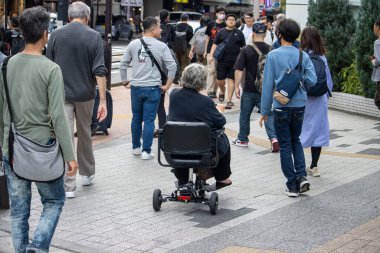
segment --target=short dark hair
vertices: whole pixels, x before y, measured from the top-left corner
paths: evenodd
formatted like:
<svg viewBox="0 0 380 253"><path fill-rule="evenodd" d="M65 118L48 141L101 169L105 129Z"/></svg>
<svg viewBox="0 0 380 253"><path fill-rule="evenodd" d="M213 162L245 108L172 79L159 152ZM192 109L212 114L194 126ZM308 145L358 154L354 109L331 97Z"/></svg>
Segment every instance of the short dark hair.
<svg viewBox="0 0 380 253"><path fill-rule="evenodd" d="M291 19L286 19L282 21L281 21L277 29L278 32L281 36L281 38L288 42L293 43L299 37L300 33L300 28L299 24L295 21Z"/></svg>
<svg viewBox="0 0 380 253"><path fill-rule="evenodd" d="M159 16L160 20L165 20L169 17L170 13L168 10L164 9L163 9L159 12Z"/></svg>
<svg viewBox="0 0 380 253"><path fill-rule="evenodd" d="M310 51L310 49L314 53L318 55L325 55L325 51L322 38L319 32L316 28L312 26L307 26L309 27L304 28L301 35L301 39L300 48L306 51Z"/></svg>
<svg viewBox="0 0 380 253"><path fill-rule="evenodd" d="M380 18L377 18L375 21L375 26L376 26L380 28Z"/></svg>
<svg viewBox="0 0 380 253"><path fill-rule="evenodd" d="M19 19L20 28L22 33L23 38L26 43L34 44L41 39L45 31L48 31L50 16L48 12L40 6L29 8L24 10Z"/></svg>
<svg viewBox="0 0 380 253"><path fill-rule="evenodd" d="M144 32L148 30L154 26L159 24L159 20L157 18L153 17L150 16L150 17L145 18L144 22L143 20L143 28Z"/></svg>
<svg viewBox="0 0 380 253"><path fill-rule="evenodd" d="M253 17L253 13L251 12L246 12L246 14L245 12L243 17L246 16Z"/></svg>
<svg viewBox="0 0 380 253"><path fill-rule="evenodd" d="M236 22L237 19L235 14L230 14L232 13L228 14L227 14L225 18L226 20L230 17L234 17Z"/></svg>
<svg viewBox="0 0 380 253"><path fill-rule="evenodd" d="M215 12L218 13L222 11L226 12L225 8L221 6L217 6L215 9Z"/></svg>

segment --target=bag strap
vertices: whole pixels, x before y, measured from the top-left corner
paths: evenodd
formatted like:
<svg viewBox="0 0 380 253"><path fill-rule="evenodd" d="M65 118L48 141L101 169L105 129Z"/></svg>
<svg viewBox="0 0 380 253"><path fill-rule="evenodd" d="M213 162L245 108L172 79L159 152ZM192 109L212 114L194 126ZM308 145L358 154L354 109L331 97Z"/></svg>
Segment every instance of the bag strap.
<svg viewBox="0 0 380 253"><path fill-rule="evenodd" d="M296 67L297 69L302 70L302 65L303 57L303 53L302 49L299 49L299 61Z"/></svg>
<svg viewBox="0 0 380 253"><path fill-rule="evenodd" d="M257 46L258 45L256 45L253 43L248 45L253 48L259 56L259 57L263 55L261 51Z"/></svg>
<svg viewBox="0 0 380 253"><path fill-rule="evenodd" d="M224 40L226 44L227 45L232 35L235 31L235 27L230 33L226 39Z"/></svg>
<svg viewBox="0 0 380 253"><path fill-rule="evenodd" d="M13 115L11 106L10 101L9 91L7 83L7 66L9 59L13 56L9 56L4 59L1 69L2 69L3 79L3 81L6 97L7 102L8 106L8 108L10 116L11 124L13 121Z"/></svg>
<svg viewBox="0 0 380 253"><path fill-rule="evenodd" d="M166 77L166 75L162 70L160 66L150 50L144 40L141 38L140 40L145 49L152 61L153 62L152 65L154 64L158 69L161 75L161 77Z"/></svg>

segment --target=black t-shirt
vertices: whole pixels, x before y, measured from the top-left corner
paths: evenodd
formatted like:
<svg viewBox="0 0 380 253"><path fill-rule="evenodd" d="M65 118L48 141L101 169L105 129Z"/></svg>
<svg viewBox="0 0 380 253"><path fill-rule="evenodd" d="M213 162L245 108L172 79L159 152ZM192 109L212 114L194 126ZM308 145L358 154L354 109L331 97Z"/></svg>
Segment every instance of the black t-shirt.
<svg viewBox="0 0 380 253"><path fill-rule="evenodd" d="M242 48L233 69L243 71L244 69L246 70L245 79L243 87L243 92L249 92L251 93L258 92L255 87L254 83L256 79L257 69L259 56L253 47L248 45ZM271 47L264 42L254 42L255 44L260 50L264 54L268 54Z"/></svg>
<svg viewBox="0 0 380 253"><path fill-rule="evenodd" d="M219 63L217 64L227 65L231 65L233 66L239 54L241 48L245 46L245 38L243 33L239 30L238 29L228 30L226 28L222 28L218 33L213 43L217 45L223 42L231 33L233 33L230 37L221 60L217 62Z"/></svg>
<svg viewBox="0 0 380 253"><path fill-rule="evenodd" d="M209 36L209 42L207 48L207 53L210 53L211 48L218 32L221 29L226 27L226 23L224 22L219 24L214 21L211 21L207 26L207 28L205 34Z"/></svg>

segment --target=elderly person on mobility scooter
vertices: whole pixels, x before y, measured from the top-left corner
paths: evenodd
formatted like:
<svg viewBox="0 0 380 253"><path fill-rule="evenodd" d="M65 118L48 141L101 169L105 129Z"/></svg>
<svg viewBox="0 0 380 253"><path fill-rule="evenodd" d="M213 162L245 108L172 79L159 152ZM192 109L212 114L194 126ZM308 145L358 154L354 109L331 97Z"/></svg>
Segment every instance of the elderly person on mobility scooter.
<svg viewBox="0 0 380 253"><path fill-rule="evenodd" d="M218 111L212 99L201 94L200 91L204 89L206 85L207 74L206 69L203 65L193 63L185 68L180 81L183 88L173 90L170 95L169 112L167 119L167 123L161 132L159 138L159 148L164 154L169 166L174 168L173 171L178 180L178 185L177 190L169 197L162 196L160 191L156 190L153 199L154 210L159 211L162 201L178 201L203 203L209 205L211 214L216 214L218 198L216 193L212 193L209 199L205 197L204 192L209 191L217 190L232 184L232 181L228 178L231 174L230 163L231 156L229 142L227 137L223 131L226 120L224 116ZM211 186L204 183L210 176L203 176L198 174L206 168L211 169L216 181L215 185ZM192 170L188 171L191 167L198 176L194 185L192 178ZM187 193L181 189L188 189ZM162 165L159 155L159 163Z"/></svg>

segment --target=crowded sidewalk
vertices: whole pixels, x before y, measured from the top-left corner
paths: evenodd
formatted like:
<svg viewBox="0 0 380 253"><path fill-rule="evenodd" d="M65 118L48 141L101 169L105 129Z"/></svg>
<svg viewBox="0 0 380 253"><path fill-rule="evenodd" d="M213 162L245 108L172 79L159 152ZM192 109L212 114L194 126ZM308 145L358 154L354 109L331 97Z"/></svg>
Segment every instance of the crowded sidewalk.
<svg viewBox="0 0 380 253"><path fill-rule="evenodd" d="M250 144L248 148L232 146L232 186L219 191L219 213L215 216L210 216L208 207L200 204L164 203L160 212L154 212L152 206L153 189L160 188L163 193L172 193L175 178L168 168L160 167L157 161L157 141L153 146L154 160L144 161L132 156L130 131L131 115L129 90L121 86L112 88L114 103L114 119L109 136L94 136L94 150L97 167L95 180L92 186L78 186L76 199L67 199L53 239L51 252L257 252L327 252L376 252L380 250L379 240L375 232L379 231L380 203L380 144L379 137L380 123L378 119L371 119L330 110L331 143L329 148L324 149L320 161L321 178L310 178L311 190L295 200L284 195L284 178L281 171L279 154L269 152L270 144L263 129L258 124L259 114L254 113L251 122ZM9 210L0 210L0 252L13 252L10 243ZM235 109L224 113L227 119L226 132L230 140L236 138L239 127L238 104ZM30 223L33 232L41 210L37 192L34 187ZM306 164L310 164L310 152L305 150Z"/></svg>

